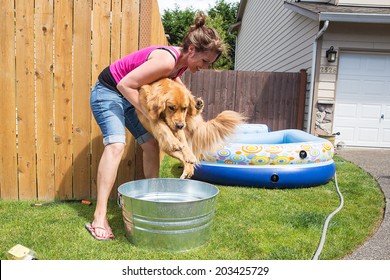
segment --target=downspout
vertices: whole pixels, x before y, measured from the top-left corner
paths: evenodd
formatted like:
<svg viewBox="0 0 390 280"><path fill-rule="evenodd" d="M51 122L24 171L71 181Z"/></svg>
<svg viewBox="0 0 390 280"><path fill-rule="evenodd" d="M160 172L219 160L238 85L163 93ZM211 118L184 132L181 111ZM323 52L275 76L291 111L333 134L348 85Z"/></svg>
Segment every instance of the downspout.
<svg viewBox="0 0 390 280"><path fill-rule="evenodd" d="M311 129L312 118L314 90L315 71L317 54L317 41L324 33L327 29L329 25L329 20L326 20L323 27L322 28L317 34L315 38L313 43L312 56L311 76L310 83L309 102L308 115L308 123L307 132L310 133Z"/></svg>

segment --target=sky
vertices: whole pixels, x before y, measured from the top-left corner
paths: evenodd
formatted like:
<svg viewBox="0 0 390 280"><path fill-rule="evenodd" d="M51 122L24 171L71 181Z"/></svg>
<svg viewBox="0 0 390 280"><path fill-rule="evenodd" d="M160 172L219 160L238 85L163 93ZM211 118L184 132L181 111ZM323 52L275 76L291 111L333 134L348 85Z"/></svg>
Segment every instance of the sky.
<svg viewBox="0 0 390 280"><path fill-rule="evenodd" d="M177 4L181 9L190 8L192 7L196 10L200 10L205 11L209 9L211 7L215 6L216 0L158 0L159 10L160 8L160 14L162 15L164 10L167 9L171 9L175 7L174 5ZM225 0L226 3L237 3L241 0Z"/></svg>

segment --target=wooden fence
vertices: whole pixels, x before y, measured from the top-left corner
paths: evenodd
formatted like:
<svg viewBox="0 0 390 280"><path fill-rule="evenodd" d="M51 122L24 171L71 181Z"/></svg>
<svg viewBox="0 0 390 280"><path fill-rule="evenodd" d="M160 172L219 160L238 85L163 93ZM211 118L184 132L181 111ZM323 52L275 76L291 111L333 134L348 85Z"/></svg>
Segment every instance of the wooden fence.
<svg viewBox="0 0 390 280"><path fill-rule="evenodd" d="M0 0L1 5L0 62L0 113L2 121L0 123L0 199L37 199L42 200L96 197L96 170L103 148L100 131L90 114L89 99L90 90L102 69L123 55L152 44L167 44L158 9L157 0L38 0L32 1L10 0ZM118 173L118 184L135 178L135 146L129 134L129 144Z"/></svg>
<svg viewBox="0 0 390 280"><path fill-rule="evenodd" d="M302 70L298 73L276 73L236 71L225 71L219 72L207 70L190 75L186 72L183 77L183 81L195 96L201 97L205 100L204 118L209 119L213 118L221 111L228 109L240 112L247 116L249 123L260 123L267 124L272 131L291 128L303 129L303 125L306 85L306 71Z"/></svg>
<svg viewBox="0 0 390 280"><path fill-rule="evenodd" d="M97 168L103 148L101 133L90 113L89 100L90 90L102 69L123 55L149 45L167 44L158 9L157 0L37 0L33 1L1 0L0 17L2 21L0 37L0 66L2 70L0 77L0 173L0 199L41 200L76 198L95 198ZM183 79L195 95L203 97L206 102L204 117L209 120L222 110L229 109L243 112L252 123L265 123L273 130L288 128L301 128L303 116L305 73L264 73L225 71L221 72L202 71L194 75L185 74ZM132 137L128 134L128 144L118 172L117 185L139 177L140 157Z"/></svg>

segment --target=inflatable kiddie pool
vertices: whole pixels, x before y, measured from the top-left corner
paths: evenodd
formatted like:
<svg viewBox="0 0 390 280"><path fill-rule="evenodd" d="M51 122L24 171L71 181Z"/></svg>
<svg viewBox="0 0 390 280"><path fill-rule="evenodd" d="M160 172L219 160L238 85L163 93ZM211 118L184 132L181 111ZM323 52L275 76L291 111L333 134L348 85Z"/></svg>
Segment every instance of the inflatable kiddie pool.
<svg viewBox="0 0 390 280"><path fill-rule="evenodd" d="M200 164L196 167L193 179L221 185L236 186L248 186L270 188L294 188L318 186L329 182L335 174L335 164L333 160L334 148L330 141L296 129L292 129L269 132L267 125L255 124L246 124L239 127L236 134L227 142L219 147L215 152L204 154Z"/></svg>

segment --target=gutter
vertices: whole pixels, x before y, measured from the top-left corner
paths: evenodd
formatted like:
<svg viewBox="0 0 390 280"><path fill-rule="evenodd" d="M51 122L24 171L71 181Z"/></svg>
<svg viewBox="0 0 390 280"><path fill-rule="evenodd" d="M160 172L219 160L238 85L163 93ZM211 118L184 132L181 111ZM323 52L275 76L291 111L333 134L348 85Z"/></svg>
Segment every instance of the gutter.
<svg viewBox="0 0 390 280"><path fill-rule="evenodd" d="M296 2L290 3L292 2L284 2L284 7L294 12L319 22L323 21L342 22L370 23L390 24L390 13L380 13L380 11L370 13L366 12L346 12L342 9L334 9L334 11L327 11L327 6L335 7L333 4L324 4L323 7L317 8L310 6L312 4L305 4Z"/></svg>
<svg viewBox="0 0 390 280"><path fill-rule="evenodd" d="M236 31L240 28L242 22L242 18L244 13L247 2L247 0L240 0L239 9L238 8L236 23L233 24L229 27L228 32L230 34Z"/></svg>
<svg viewBox="0 0 390 280"><path fill-rule="evenodd" d="M352 13L343 13L325 12L321 12L319 16L319 20L322 21L327 20L331 21L348 22L372 23L386 24L390 24L390 15L388 14L370 14L358 13L360 14Z"/></svg>
<svg viewBox="0 0 390 280"><path fill-rule="evenodd" d="M310 82L310 87L309 100L308 107L309 105L308 116L308 126L306 131L310 134L312 123L312 118L314 94L314 82L316 73L316 69L317 47L317 42L320 37L324 34L327 29L329 25L329 20L326 20L323 27L322 28L316 35L314 41L312 45L312 64L311 68L312 70Z"/></svg>

